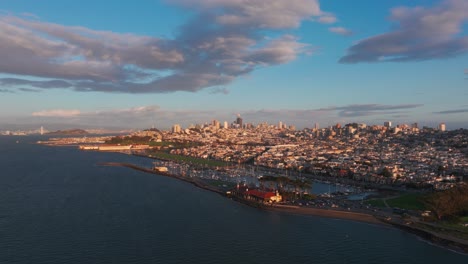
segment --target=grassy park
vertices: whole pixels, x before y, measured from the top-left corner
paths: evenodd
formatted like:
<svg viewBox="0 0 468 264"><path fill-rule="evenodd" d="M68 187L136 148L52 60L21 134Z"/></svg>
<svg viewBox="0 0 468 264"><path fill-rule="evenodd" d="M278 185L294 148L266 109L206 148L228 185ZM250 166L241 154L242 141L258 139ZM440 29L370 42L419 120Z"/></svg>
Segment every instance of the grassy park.
<svg viewBox="0 0 468 264"><path fill-rule="evenodd" d="M406 193L397 197L391 198L386 200L387 206L385 203L384 199L382 198L371 199L365 202L368 204L375 207L385 208L385 207L396 208L404 209L409 210L426 210L426 207L424 201L425 198L423 194L417 193Z"/></svg>
<svg viewBox="0 0 468 264"><path fill-rule="evenodd" d="M387 204L391 207L394 208L398 208L410 210L426 210L426 207L424 203L424 195L419 193L407 193L409 194L404 194L398 197L390 199L387 200Z"/></svg>

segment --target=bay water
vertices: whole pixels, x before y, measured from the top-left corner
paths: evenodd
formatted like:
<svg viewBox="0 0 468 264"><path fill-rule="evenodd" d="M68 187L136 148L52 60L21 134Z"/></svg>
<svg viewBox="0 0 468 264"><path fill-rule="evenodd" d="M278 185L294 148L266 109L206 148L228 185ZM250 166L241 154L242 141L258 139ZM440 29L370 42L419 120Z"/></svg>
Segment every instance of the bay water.
<svg viewBox="0 0 468 264"><path fill-rule="evenodd" d="M39 137L0 136L0 263L270 263L442 263L468 263L468 257L428 243L413 235L394 228L344 220L269 212L252 208L178 180L132 170L127 168L98 166L98 162L127 162L150 167L153 160L123 154L79 151L76 147L53 147L35 144Z"/></svg>

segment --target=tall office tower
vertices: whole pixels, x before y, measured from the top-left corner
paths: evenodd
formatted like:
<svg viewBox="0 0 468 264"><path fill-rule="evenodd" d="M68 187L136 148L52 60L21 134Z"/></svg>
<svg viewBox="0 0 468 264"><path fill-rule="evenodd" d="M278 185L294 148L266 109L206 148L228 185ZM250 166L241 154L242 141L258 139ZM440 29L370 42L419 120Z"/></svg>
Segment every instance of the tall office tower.
<svg viewBox="0 0 468 264"><path fill-rule="evenodd" d="M236 120L236 124L240 126L238 127L241 128L243 127L243 120L240 116L240 115L239 113Z"/></svg>
<svg viewBox="0 0 468 264"><path fill-rule="evenodd" d="M392 127L392 122L390 121L385 121L384 124L384 126L388 128Z"/></svg>
<svg viewBox="0 0 468 264"><path fill-rule="evenodd" d="M212 124L215 129L219 129L220 127L220 122L218 120L214 120L213 119Z"/></svg>
<svg viewBox="0 0 468 264"><path fill-rule="evenodd" d="M278 125L278 129L282 129L283 128L283 124L282 121L279 121Z"/></svg>
<svg viewBox="0 0 468 264"><path fill-rule="evenodd" d="M179 124L174 124L172 128L172 132L175 133L179 133L181 132L181 128Z"/></svg>
<svg viewBox="0 0 468 264"><path fill-rule="evenodd" d="M40 135L43 135L44 134L44 130L43 126L41 126L40 131Z"/></svg>
<svg viewBox="0 0 468 264"><path fill-rule="evenodd" d="M315 123L314 126L315 129L319 129L319 123Z"/></svg>
<svg viewBox="0 0 468 264"><path fill-rule="evenodd" d="M443 132L446 131L446 127L445 123L440 123L439 126L439 130Z"/></svg>
<svg viewBox="0 0 468 264"><path fill-rule="evenodd" d="M224 129L228 129L228 122L226 121L224 121L223 127Z"/></svg>

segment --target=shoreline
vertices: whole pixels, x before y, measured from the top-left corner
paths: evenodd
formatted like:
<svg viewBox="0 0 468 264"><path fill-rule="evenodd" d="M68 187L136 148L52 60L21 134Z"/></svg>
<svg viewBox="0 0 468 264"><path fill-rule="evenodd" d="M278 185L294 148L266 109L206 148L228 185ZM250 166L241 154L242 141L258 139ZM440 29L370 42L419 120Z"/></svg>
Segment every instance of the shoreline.
<svg viewBox="0 0 468 264"><path fill-rule="evenodd" d="M128 163L114 162L104 162L96 164L100 166L125 167L144 172L176 179L192 184L196 187L210 191L231 199L235 201L246 205L252 207L267 211L299 215L305 215L347 220L385 226L391 226L416 235L436 245L441 246L447 249L456 251L461 254L468 254L468 241L455 238L426 230L395 221L391 221L383 217L359 212L330 209L316 208L282 204L263 204L256 202L249 201L244 199L233 196L229 196L223 191L192 178L188 178L169 173L159 172L132 164Z"/></svg>
<svg viewBox="0 0 468 264"><path fill-rule="evenodd" d="M329 218L349 220L374 224L383 225L387 225L387 224L379 220L374 216L369 214L361 213L350 211L345 211L329 209L314 208L310 207L306 207L283 205L276 205L267 209L271 211L279 212L302 215L309 215Z"/></svg>
<svg viewBox="0 0 468 264"><path fill-rule="evenodd" d="M227 196L225 192L193 179L188 178L168 173L161 172L157 172L153 170L141 167L129 163L109 162L104 163L98 163L98 165L105 166L112 166L125 167L148 173L177 179L195 185L195 186L221 195L246 205L264 210L271 211L305 215L312 215L331 218L345 219L363 222L385 225L388 225L379 220L375 216L368 214L348 211L329 209L316 208L282 204L264 204L253 202L233 196Z"/></svg>

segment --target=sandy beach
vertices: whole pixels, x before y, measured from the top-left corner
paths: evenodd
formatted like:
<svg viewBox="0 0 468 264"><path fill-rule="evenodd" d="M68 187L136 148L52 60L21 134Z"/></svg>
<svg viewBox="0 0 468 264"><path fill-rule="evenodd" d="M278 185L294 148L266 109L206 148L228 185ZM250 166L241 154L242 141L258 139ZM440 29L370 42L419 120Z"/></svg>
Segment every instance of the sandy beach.
<svg viewBox="0 0 468 264"><path fill-rule="evenodd" d="M288 213L304 215L312 215L316 216L333 218L350 220L370 223L377 224L385 224L373 216L368 214L360 213L349 211L345 211L329 209L314 208L308 207L304 207L285 205L275 205L270 207L266 207L267 210Z"/></svg>

